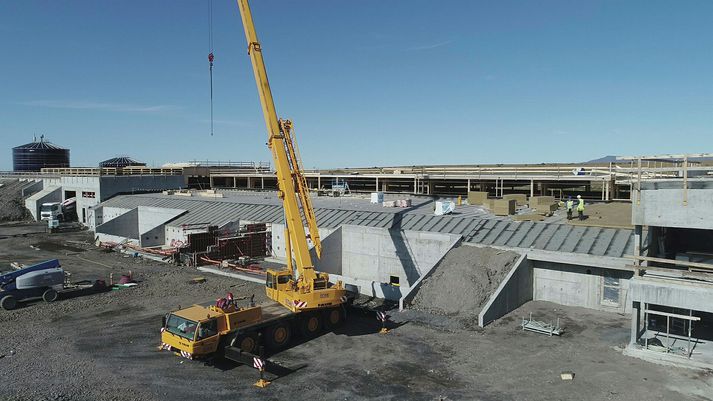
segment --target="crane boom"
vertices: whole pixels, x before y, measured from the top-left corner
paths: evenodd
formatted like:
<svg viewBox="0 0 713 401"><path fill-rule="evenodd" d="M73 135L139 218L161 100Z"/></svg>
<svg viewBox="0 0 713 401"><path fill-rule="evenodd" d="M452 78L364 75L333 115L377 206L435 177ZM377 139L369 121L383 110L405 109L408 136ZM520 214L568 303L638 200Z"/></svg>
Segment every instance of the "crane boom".
<svg viewBox="0 0 713 401"><path fill-rule="evenodd" d="M292 121L278 118L268 79L261 46L256 33L248 0L237 0L247 40L247 50L250 57L264 118L268 132L268 145L272 154L279 188L278 196L282 199L285 217L285 229L288 271L279 271L267 270L267 295L294 311L319 309L341 304L345 301L346 292L341 281L330 287L328 274L316 272L311 257L303 220L309 229L309 237L313 242L317 257L321 256L321 244L315 215L299 155L299 151L294 138ZM292 252L294 256L298 278L292 276L291 266Z"/></svg>

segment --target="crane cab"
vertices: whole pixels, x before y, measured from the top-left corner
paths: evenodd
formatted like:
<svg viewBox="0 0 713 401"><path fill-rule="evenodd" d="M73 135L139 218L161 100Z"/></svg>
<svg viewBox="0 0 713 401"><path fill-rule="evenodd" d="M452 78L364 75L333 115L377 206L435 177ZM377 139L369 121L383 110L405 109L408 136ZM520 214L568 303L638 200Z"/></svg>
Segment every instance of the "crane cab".
<svg viewBox="0 0 713 401"><path fill-rule="evenodd" d="M293 278L292 273L288 270L278 270L268 269L266 276L266 293L269 298L276 299L278 293L286 291L293 288Z"/></svg>

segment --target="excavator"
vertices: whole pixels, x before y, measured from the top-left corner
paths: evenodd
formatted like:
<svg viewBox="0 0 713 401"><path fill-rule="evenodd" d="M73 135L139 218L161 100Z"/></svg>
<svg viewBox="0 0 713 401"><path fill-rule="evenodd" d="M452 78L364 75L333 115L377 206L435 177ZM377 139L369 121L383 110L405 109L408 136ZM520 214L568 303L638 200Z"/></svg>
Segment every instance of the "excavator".
<svg viewBox="0 0 713 401"><path fill-rule="evenodd" d="M237 0L247 40L247 50L252 66L268 134L267 144L273 157L278 184L278 197L282 200L285 218L286 268L282 270L269 269L266 273L266 294L273 302L257 306L252 303L240 307L231 294L214 305L195 305L165 315L161 335L161 348L190 359L206 357L218 353L227 358L243 363L264 345L272 349L279 349L289 344L293 332L297 330L305 337L313 337L322 330L336 327L346 318L345 305L351 299L342 281L331 283L328 274L316 271L311 257L308 239L312 242L317 258L321 256L321 243L314 211L293 131L293 125L290 120L278 118L263 58L263 50L257 36L248 0ZM308 235L303 222L307 225Z"/></svg>

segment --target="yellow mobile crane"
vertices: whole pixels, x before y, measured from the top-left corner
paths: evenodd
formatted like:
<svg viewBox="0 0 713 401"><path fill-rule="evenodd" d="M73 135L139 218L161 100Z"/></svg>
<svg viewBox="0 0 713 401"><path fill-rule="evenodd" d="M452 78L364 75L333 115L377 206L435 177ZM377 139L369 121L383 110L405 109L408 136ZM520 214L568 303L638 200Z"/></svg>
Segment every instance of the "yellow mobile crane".
<svg viewBox="0 0 713 401"><path fill-rule="evenodd" d="M315 216L293 133L292 121L278 119L268 80L262 53L247 0L238 0L248 46L247 50L251 60L268 134L268 145L272 154L279 186L278 195L284 207L287 268L283 270L268 269L266 273L266 294L274 302L265 305L240 307L230 298L213 305L196 305L165 315L162 331L162 348L170 350L190 359L203 357L217 352L238 362L246 362L246 357L256 353L263 339L271 349L279 349L289 342L293 329L297 328L307 337L313 336L324 327L333 328L345 319L343 304L348 301L346 289L341 281L330 283L328 274L315 271L309 250L308 237L303 224L304 218L317 256L321 256L321 244Z"/></svg>

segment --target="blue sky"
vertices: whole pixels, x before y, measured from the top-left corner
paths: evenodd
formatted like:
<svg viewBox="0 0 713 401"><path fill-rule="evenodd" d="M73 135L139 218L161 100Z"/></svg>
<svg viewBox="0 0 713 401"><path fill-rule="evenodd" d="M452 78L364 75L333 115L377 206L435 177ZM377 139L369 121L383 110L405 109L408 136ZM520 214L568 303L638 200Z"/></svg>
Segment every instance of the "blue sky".
<svg viewBox="0 0 713 401"><path fill-rule="evenodd" d="M253 0L251 4L279 114L294 121L306 168L379 165L583 161L610 154L642 154L713 151L713 1L563 1L284 0ZM213 0L215 69L215 136L209 135L208 0L38 1L0 0L0 131L5 149L0 152L0 170L11 169L11 147L28 142L36 132L71 150L73 166L87 166L122 153L154 165L194 159L231 160L269 160L265 130L236 3L231 0Z"/></svg>

